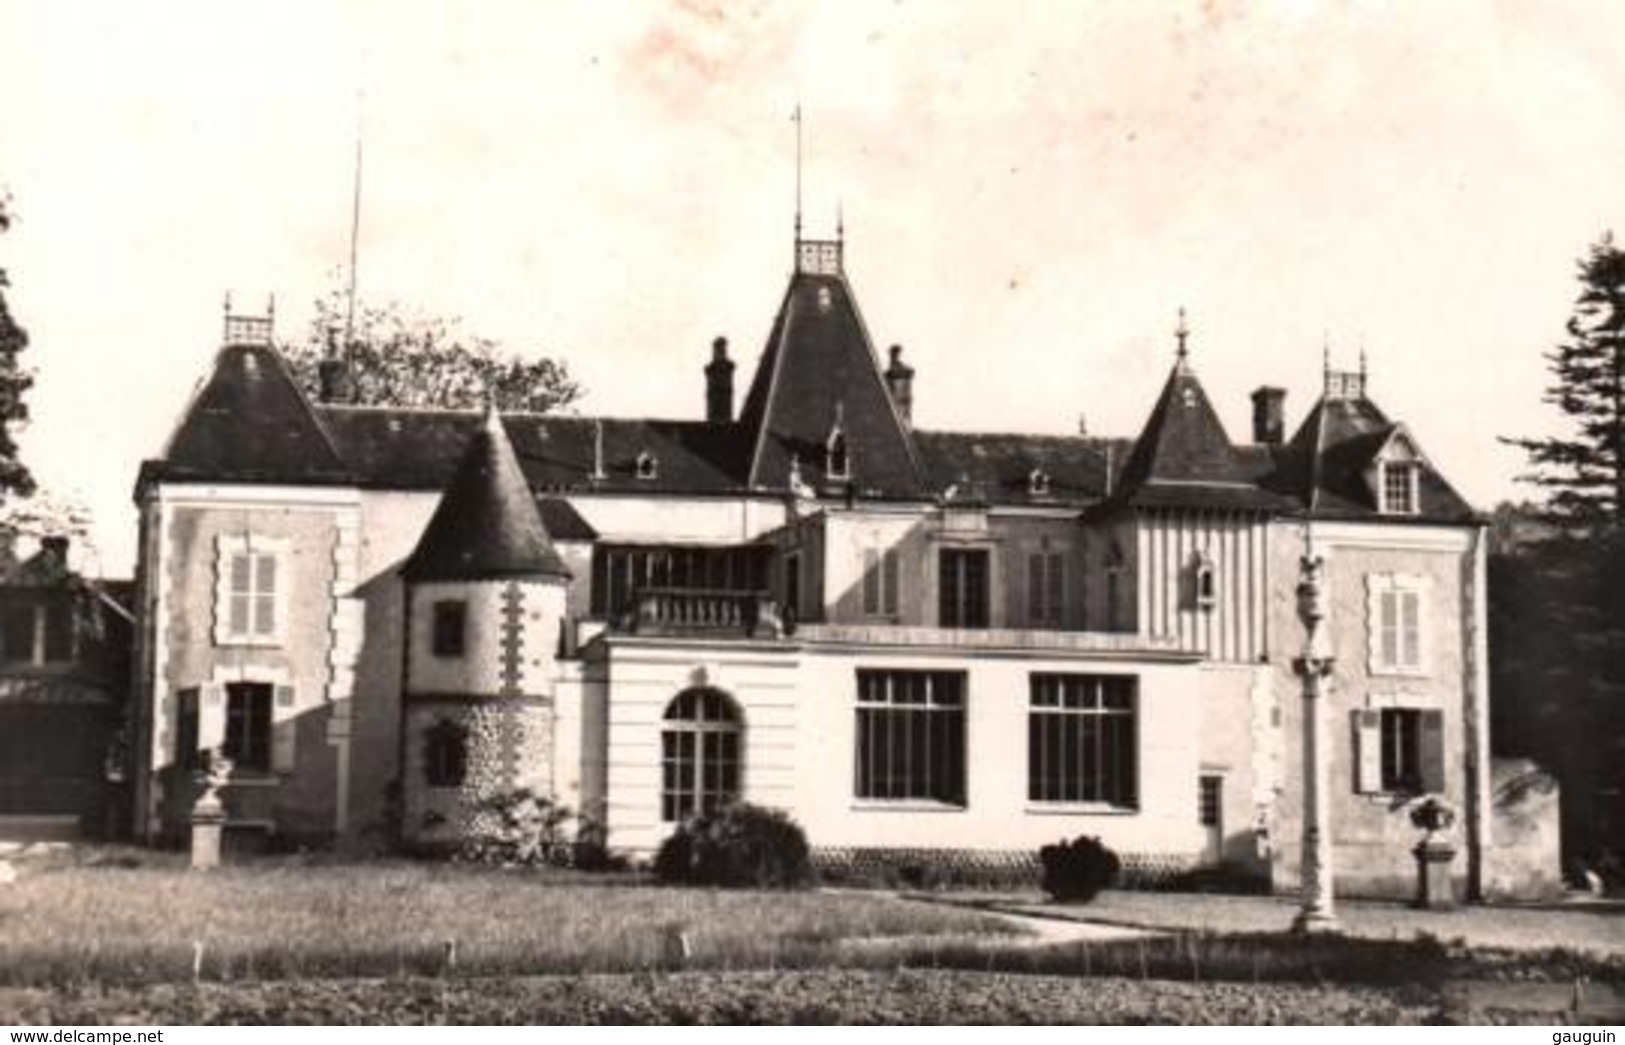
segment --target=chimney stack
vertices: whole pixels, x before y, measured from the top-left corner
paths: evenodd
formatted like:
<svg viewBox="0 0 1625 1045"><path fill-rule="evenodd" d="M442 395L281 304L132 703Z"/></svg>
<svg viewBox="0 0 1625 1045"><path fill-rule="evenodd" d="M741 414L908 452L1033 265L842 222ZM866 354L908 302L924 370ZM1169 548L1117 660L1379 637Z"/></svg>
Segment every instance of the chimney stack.
<svg viewBox="0 0 1625 1045"><path fill-rule="evenodd" d="M336 343L337 330L330 330L328 336L328 349L326 355L318 364L319 398L322 403L327 404L354 402L355 394L353 377L347 355L339 350Z"/></svg>
<svg viewBox="0 0 1625 1045"><path fill-rule="evenodd" d="M710 423L729 423L733 418L733 376L736 364L728 358L727 350L728 343L726 337L716 337L712 343L712 358L704 369L706 381L706 420Z"/></svg>
<svg viewBox="0 0 1625 1045"><path fill-rule="evenodd" d="M67 536L53 535L40 538L40 556L44 565L55 573L63 574L67 573L70 540Z"/></svg>
<svg viewBox="0 0 1625 1045"><path fill-rule="evenodd" d="M1284 406L1286 390L1278 387L1264 386L1255 390L1251 395L1253 406L1253 441L1258 444L1271 445L1281 445L1284 441Z"/></svg>
<svg viewBox="0 0 1625 1045"><path fill-rule="evenodd" d="M912 383L915 372L913 368L902 361L903 347L899 344L893 344L889 350L889 364L884 376L893 401L903 421L907 424L912 424Z"/></svg>

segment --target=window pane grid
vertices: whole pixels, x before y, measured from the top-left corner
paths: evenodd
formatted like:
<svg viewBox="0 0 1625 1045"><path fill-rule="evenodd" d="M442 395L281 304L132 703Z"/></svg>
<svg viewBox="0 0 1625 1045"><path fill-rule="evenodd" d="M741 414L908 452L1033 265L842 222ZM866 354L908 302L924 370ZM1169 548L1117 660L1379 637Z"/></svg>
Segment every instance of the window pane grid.
<svg viewBox="0 0 1625 1045"><path fill-rule="evenodd" d="M855 792L859 798L932 800L952 804L964 804L964 675L952 672L859 671Z"/></svg>
<svg viewBox="0 0 1625 1045"><path fill-rule="evenodd" d="M1136 726L1134 700L1135 678L1124 676L1080 676L1032 675L1029 720L1029 800L1044 802L1102 803L1128 808L1137 806Z"/></svg>
<svg viewBox="0 0 1625 1045"><path fill-rule="evenodd" d="M662 738L662 819L671 822L714 811L739 798L741 773L741 726L729 697L715 689L691 689L679 694L668 706Z"/></svg>

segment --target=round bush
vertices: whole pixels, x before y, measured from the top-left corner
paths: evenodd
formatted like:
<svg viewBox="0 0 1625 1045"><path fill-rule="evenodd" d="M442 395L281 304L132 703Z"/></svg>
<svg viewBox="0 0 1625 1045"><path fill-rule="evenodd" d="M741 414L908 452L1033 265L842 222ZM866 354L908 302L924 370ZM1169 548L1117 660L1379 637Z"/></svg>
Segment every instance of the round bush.
<svg viewBox="0 0 1625 1045"><path fill-rule="evenodd" d="M1042 868L1042 886L1056 901L1066 903L1083 903L1091 900L1114 881L1121 868L1120 858L1095 837L1080 836L1070 842L1064 841L1040 848L1039 857Z"/></svg>
<svg viewBox="0 0 1625 1045"><path fill-rule="evenodd" d="M815 880L808 845L802 828L784 812L739 802L685 822L660 848L653 867L658 878L671 883L733 887L776 888L803 888Z"/></svg>

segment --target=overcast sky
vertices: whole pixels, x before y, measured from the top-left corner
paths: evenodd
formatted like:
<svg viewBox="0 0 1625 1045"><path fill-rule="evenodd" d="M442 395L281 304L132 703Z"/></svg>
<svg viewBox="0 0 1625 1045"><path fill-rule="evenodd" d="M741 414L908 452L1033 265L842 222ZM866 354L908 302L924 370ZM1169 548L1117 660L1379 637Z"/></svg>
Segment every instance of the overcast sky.
<svg viewBox="0 0 1625 1045"><path fill-rule="evenodd" d="M1494 436L1552 430L1541 353L1559 336L1575 292L1573 259L1625 213L1625 3L1019 3L656 4L7 4L0 75L0 178L20 219L0 245L38 379L23 450L42 484L91 506L102 572L128 574L136 542L130 495L140 459L155 456L218 346L223 292L253 308L274 292L279 331L296 333L346 257L357 109L366 139L360 295L453 316L516 351L564 358L588 389L581 413L699 417L708 340L729 335L747 383L791 263L795 104L805 110L808 233L829 233L844 203L848 269L878 348L900 341L917 369L918 425L993 430L1137 432L1171 362L1176 309L1190 310L1193 360L1234 439L1249 436L1248 391L1264 382L1287 386L1290 427L1319 392L1322 342L1349 368L1366 345L1373 397L1480 507L1516 493L1520 458Z"/></svg>

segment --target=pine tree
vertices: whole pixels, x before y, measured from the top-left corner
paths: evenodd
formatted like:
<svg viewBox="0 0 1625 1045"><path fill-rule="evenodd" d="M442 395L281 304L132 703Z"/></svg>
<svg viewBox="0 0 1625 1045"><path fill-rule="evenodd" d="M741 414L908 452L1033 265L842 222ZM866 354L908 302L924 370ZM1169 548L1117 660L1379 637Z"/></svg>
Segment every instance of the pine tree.
<svg viewBox="0 0 1625 1045"><path fill-rule="evenodd" d="M5 296L5 289L10 285L4 268L0 268L0 502L17 497L27 497L34 492L35 482L27 467L20 461L18 448L13 437L13 428L29 419L24 396L33 383L33 377L20 365L19 356L29 343L27 333L12 317ZM8 199L0 195L0 234L9 229L11 218Z"/></svg>
<svg viewBox="0 0 1625 1045"><path fill-rule="evenodd" d="M1546 506L1549 518L1579 533L1625 529L1625 252L1616 246L1612 234L1607 232L1578 263L1582 289L1567 325L1568 338L1546 354L1554 379L1544 397L1573 421L1570 438L1510 439L1504 441L1527 450L1534 471L1522 478L1547 490Z"/></svg>

